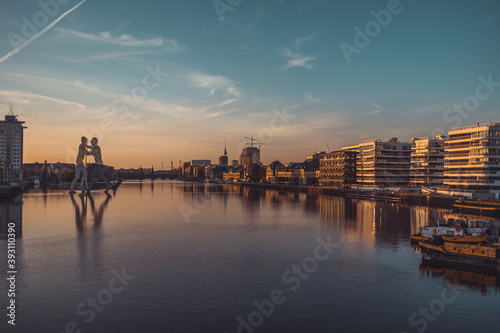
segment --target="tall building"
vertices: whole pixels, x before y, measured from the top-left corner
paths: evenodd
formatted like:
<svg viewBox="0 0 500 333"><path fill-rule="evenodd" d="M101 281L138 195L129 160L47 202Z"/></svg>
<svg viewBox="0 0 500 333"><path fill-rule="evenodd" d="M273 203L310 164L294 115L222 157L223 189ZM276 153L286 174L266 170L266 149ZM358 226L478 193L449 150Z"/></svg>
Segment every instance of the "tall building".
<svg viewBox="0 0 500 333"><path fill-rule="evenodd" d="M408 143L402 143L396 138L392 138L386 141L379 140L366 142L359 144L359 153L357 157L357 183L364 186L379 186L383 187L394 186L407 186L410 182L410 173L411 145Z"/></svg>
<svg viewBox="0 0 500 333"><path fill-rule="evenodd" d="M444 173L444 149L446 136L439 135L435 137L411 138L411 152L410 181L411 184L416 186L433 187L437 187L443 185Z"/></svg>
<svg viewBox="0 0 500 333"><path fill-rule="evenodd" d="M243 149L240 155L239 165L243 167L249 168L252 164L260 164L260 149L256 147L248 147Z"/></svg>
<svg viewBox="0 0 500 333"><path fill-rule="evenodd" d="M500 123L487 123L469 126L454 128L449 132L449 137L445 144L444 185L440 192L445 193L463 195L470 197L499 198L500 192Z"/></svg>
<svg viewBox="0 0 500 333"><path fill-rule="evenodd" d="M322 155L320 161L320 165L319 184L326 186L344 186L356 183L356 152L348 150L342 150L340 151L330 152Z"/></svg>
<svg viewBox="0 0 500 333"><path fill-rule="evenodd" d="M224 155L220 156L219 161L219 165L228 165L228 161L226 145L226 139L225 142Z"/></svg>
<svg viewBox="0 0 500 333"><path fill-rule="evenodd" d="M11 103L9 114L5 116L5 120L0 122L0 163L1 177L3 181L7 181L9 182L22 180L23 176L23 136L25 127L23 124L26 122L17 120L17 116L14 115L12 105Z"/></svg>

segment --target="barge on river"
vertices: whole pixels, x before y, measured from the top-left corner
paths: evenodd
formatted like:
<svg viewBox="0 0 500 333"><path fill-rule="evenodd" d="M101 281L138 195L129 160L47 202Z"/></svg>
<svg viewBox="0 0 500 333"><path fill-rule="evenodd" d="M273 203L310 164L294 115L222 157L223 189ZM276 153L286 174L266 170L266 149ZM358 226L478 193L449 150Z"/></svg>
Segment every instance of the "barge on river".
<svg viewBox="0 0 500 333"><path fill-rule="evenodd" d="M478 243L475 237L468 242L467 236L443 237L437 237L431 241L420 241L419 245L422 251L423 259L427 259L436 262L443 262L469 266L479 268L494 269L500 272L500 244L497 239L496 241L484 239L484 242ZM460 237L467 237L462 239Z"/></svg>

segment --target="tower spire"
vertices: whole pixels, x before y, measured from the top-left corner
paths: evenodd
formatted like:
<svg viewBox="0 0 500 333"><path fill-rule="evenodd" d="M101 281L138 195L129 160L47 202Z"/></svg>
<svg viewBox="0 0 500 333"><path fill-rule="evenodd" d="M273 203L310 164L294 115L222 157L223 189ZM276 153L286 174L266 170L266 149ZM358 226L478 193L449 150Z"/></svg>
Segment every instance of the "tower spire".
<svg viewBox="0 0 500 333"><path fill-rule="evenodd" d="M226 142L226 136L225 138L225 143L224 156L227 156Z"/></svg>
<svg viewBox="0 0 500 333"><path fill-rule="evenodd" d="M9 114L7 115L11 116L14 116L13 109L13 105L11 101L10 102Z"/></svg>

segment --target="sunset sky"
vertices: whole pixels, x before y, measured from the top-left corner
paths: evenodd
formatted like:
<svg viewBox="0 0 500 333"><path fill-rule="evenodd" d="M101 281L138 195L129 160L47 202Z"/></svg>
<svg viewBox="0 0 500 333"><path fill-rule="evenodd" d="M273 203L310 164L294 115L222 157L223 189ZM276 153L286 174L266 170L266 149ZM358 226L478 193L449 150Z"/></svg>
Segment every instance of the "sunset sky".
<svg viewBox="0 0 500 333"><path fill-rule="evenodd" d="M398 137L402 140L444 132L455 126L500 121L500 84L481 88L483 98L469 111L450 110L454 103L473 102L481 78L500 83L500 4L499 0L462 1L402 0L397 7L393 1L265 0L220 0L217 11L213 0L201 1L190 0L144 1L49 0L35 1L19 0L0 3L0 114L7 114L11 100L19 120L26 121L24 162L74 162L81 135L99 138L105 163L119 167L159 167L193 159L211 159L214 163L223 152L226 136L229 159L236 159L248 136L263 142L262 159L265 164L277 159L283 162L304 160L312 151L335 149L370 139ZM383 24L368 24L370 41L355 41L355 26L362 30L381 10L391 15ZM340 47L341 43L358 46L349 63Z"/></svg>

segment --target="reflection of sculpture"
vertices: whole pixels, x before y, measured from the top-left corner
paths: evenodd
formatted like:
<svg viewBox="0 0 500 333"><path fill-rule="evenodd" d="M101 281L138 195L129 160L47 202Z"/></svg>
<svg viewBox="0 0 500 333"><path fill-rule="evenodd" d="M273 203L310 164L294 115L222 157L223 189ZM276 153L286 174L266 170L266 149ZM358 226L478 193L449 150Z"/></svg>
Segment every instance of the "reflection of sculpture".
<svg viewBox="0 0 500 333"><path fill-rule="evenodd" d="M102 159L101 151L100 146L96 143L98 143L98 139L94 137L91 141L91 146L89 146L90 150L87 154L94 156L95 164L91 175L91 179L90 183L88 187L88 193L91 190L96 180L96 176L97 176L106 183L106 188L105 193L107 193L112 186L107 178L104 173L104 165Z"/></svg>
<svg viewBox="0 0 500 333"><path fill-rule="evenodd" d="M87 205L85 196L79 196L81 202L80 206L75 200L73 195L71 192L70 198L75 209L75 220L76 226L79 231L83 231L86 229L87 213ZM102 224L104 211L107 207L112 196L108 194L105 200L100 205L97 210L94 199L89 192L88 197L90 202L91 210L94 217L94 227L98 227Z"/></svg>
<svg viewBox="0 0 500 333"><path fill-rule="evenodd" d="M94 217L94 221L95 227L99 227L102 223L103 217L104 212L111 198L111 195L107 194L107 198L106 199L100 206L98 210L96 210L95 205L95 203L93 197L88 192L88 196L91 204L91 209Z"/></svg>
<svg viewBox="0 0 500 333"><path fill-rule="evenodd" d="M80 196L81 202L81 212L79 206L76 202L73 196L73 193L70 193L70 197L73 205L75 209L75 220L77 228L77 229L81 231L85 229L86 225L87 206L84 200L84 196Z"/></svg>
<svg viewBox="0 0 500 333"><path fill-rule="evenodd" d="M87 154L87 140L86 136L81 138L81 143L78 148L78 153L76 161L76 172L75 177L72 182L70 188L70 193L75 193L74 188L80 177L82 178L80 185L80 190L82 191L82 195L85 192L84 187L84 183L87 184L87 172L86 167L84 163L84 159Z"/></svg>

